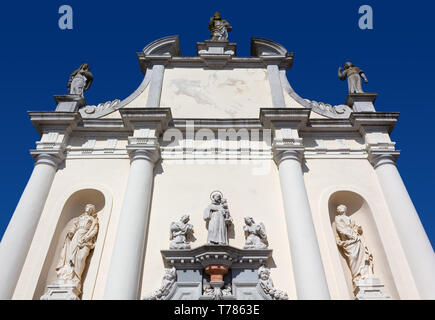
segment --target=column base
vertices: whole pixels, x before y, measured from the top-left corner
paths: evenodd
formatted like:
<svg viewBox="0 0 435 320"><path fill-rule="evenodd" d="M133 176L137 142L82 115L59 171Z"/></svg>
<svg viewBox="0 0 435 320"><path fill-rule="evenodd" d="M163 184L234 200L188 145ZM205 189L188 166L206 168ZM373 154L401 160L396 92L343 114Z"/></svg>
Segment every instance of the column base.
<svg viewBox="0 0 435 320"><path fill-rule="evenodd" d="M390 294L384 291L384 286L379 278L373 277L364 279L355 282L355 288L354 292L355 296L355 300L391 300L392 298Z"/></svg>
<svg viewBox="0 0 435 320"><path fill-rule="evenodd" d="M80 300L79 295L80 297L81 291L77 287L77 285L71 282L63 280L56 280L51 284L47 286L47 290L45 294L41 296L40 300Z"/></svg>

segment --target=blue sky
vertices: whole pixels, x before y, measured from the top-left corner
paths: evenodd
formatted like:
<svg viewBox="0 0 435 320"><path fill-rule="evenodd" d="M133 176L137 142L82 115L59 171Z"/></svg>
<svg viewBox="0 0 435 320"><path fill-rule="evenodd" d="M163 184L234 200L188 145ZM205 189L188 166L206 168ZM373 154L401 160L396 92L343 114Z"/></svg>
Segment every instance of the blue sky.
<svg viewBox="0 0 435 320"><path fill-rule="evenodd" d="M347 85L338 80L336 73L338 66L349 60L363 69L369 80L364 91L379 93L375 108L382 112L400 112L401 116L392 136L402 153L398 161L398 167L431 241L435 246L435 221L432 199L434 192L435 170L432 161L435 155L432 115L435 109L434 93L435 27L435 6L428 1L397 2L382 1L212 1L78 1L66 0L62 1L3 1L0 5L0 58L2 62L0 77L0 92L3 117L2 125L3 147L0 170L2 175L0 210L0 236L2 236L33 168L33 161L28 152L39 138L25 111L55 110L53 95L67 93L66 86L70 73L84 62L88 62L95 77L91 89L85 94L89 105L119 98L123 99L136 89L142 78L135 54L152 41L168 35L180 35L182 56L196 55L196 42L209 39L208 20L216 10L232 24L233 30L230 34L230 41L238 43L238 56L250 56L250 37L265 37L280 43L295 54L293 68L287 72L289 80L298 94L305 98L335 104L345 103ZM358 7L371 4L374 14L374 30L360 30L358 26ZM58 26L58 8L66 3L73 8L73 30L60 30Z"/></svg>

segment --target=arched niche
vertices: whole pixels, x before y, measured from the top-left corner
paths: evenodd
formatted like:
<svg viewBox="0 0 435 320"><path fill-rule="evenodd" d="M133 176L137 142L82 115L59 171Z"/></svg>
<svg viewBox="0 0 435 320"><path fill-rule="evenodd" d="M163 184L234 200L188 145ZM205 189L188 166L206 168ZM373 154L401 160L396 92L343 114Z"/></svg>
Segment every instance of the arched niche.
<svg viewBox="0 0 435 320"><path fill-rule="evenodd" d="M336 232L335 221L336 209L338 205L344 204L347 208L347 215L354 221L363 228L363 235L366 245L373 256L374 260L374 273L376 277L380 279L385 286L386 291L395 299L399 298L398 292L393 279L391 270L388 263L386 254L370 207L366 200L360 194L350 191L343 190L332 193L328 201L329 217L335 239ZM341 264L350 296L353 296L353 287L351 273L343 254L335 243L335 248L339 253Z"/></svg>
<svg viewBox="0 0 435 320"><path fill-rule="evenodd" d="M105 230L104 226L106 223L102 224L102 220L108 220L101 216L106 211L106 207L110 206L110 202L101 191L90 188L76 191L65 201L54 232L43 266L34 295L33 299L39 299L45 292L46 286L56 279L56 273L55 269L57 265L67 232L67 227L73 218L80 216L84 211L86 204L91 204L95 205L97 215L100 225L95 248L90 253L86 261L86 266L82 275L82 296L84 299L92 296L93 289L95 284L97 271L98 271L99 259L104 241Z"/></svg>

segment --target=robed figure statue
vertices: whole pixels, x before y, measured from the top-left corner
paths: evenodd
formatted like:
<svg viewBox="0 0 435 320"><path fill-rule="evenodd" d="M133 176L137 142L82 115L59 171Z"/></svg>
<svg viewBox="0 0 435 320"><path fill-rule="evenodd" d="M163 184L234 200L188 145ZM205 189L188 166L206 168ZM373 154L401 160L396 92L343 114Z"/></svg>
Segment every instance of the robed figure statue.
<svg viewBox="0 0 435 320"><path fill-rule="evenodd" d="M83 64L76 70L71 74L68 83L67 88L70 92L70 94L76 94L82 97L84 96L84 91L88 90L91 85L93 81L93 76L87 63Z"/></svg>
<svg viewBox="0 0 435 320"><path fill-rule="evenodd" d="M228 237L227 235L228 231L227 229L230 224L232 224L232 219L230 215L226 199L222 198L222 193L218 191L213 191L210 197L212 202L205 210L204 213L204 220L208 222L208 233L207 242L208 244L223 245L228 245Z"/></svg>
<svg viewBox="0 0 435 320"><path fill-rule="evenodd" d="M365 74L360 68L356 67L350 62L346 62L344 65L344 70L345 71L341 72L342 68L341 65L338 70L338 75L339 79L343 81L346 79L348 80L348 92L349 94L356 93L363 93L361 78L363 78L366 84L367 82L368 84L368 80Z"/></svg>
<svg viewBox="0 0 435 320"><path fill-rule="evenodd" d="M56 268L57 278L73 284L77 287L78 290L81 290L81 277L86 264L86 260L90 252L95 246L96 239L99 228L98 218L96 214L96 210L94 204L87 204L85 208L85 212L78 217L70 221L58 263Z"/></svg>
<svg viewBox="0 0 435 320"><path fill-rule="evenodd" d="M363 280L369 277L373 276L373 257L366 246L362 236L363 232L362 227L358 225L346 215L347 209L346 205L339 205L336 212L335 221L337 234L336 241L339 248L341 248L351 272L353 283L356 284L359 280Z"/></svg>

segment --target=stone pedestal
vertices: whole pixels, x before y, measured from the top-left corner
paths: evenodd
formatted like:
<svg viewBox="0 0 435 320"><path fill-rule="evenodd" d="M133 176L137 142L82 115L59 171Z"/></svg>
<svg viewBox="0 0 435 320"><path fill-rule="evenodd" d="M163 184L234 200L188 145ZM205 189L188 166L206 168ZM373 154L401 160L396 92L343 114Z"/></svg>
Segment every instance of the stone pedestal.
<svg viewBox="0 0 435 320"><path fill-rule="evenodd" d="M377 97L377 93L350 93L347 97L345 104L352 108L354 113L355 112L376 112L375 108L374 107L374 103Z"/></svg>
<svg viewBox="0 0 435 320"><path fill-rule="evenodd" d="M235 56L236 54L236 50L237 44L235 43L231 43L230 44L228 40L206 40L203 42L197 42L197 52L199 56L206 55L224 55L222 54Z"/></svg>
<svg viewBox="0 0 435 320"><path fill-rule="evenodd" d="M47 286L47 290L45 294L41 296L40 300L80 300L79 295L80 297L81 291L77 288L76 284L72 283L62 280L56 280L51 284Z"/></svg>
<svg viewBox="0 0 435 320"><path fill-rule="evenodd" d="M384 286L378 278L374 277L369 278L365 279L355 282L355 288L354 292L356 300L392 300L391 295L384 291Z"/></svg>
<svg viewBox="0 0 435 320"><path fill-rule="evenodd" d="M54 98L57 104L56 110L54 111L61 112L77 112L80 107L86 106L86 102L84 98L80 95L74 94L68 94L64 95L55 95Z"/></svg>
<svg viewBox="0 0 435 320"><path fill-rule="evenodd" d="M204 61L207 66L211 68L223 68L236 54L236 43L230 43L226 40L207 40L204 42L197 42L197 53Z"/></svg>

